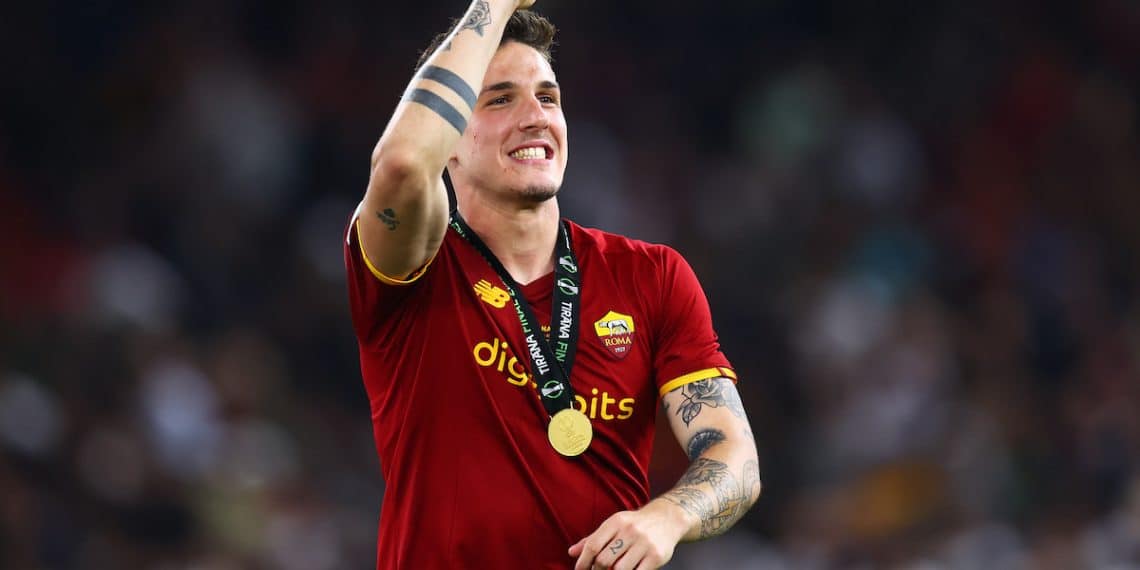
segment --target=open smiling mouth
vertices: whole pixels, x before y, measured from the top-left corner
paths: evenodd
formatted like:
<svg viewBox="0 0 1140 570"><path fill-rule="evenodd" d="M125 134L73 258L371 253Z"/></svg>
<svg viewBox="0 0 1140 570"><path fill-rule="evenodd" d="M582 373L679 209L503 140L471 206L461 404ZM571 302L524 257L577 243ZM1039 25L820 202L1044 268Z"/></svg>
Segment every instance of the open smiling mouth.
<svg viewBox="0 0 1140 570"><path fill-rule="evenodd" d="M546 146L537 145L535 146L527 146L516 149L508 154L512 158L518 160L547 160L553 158L553 149Z"/></svg>

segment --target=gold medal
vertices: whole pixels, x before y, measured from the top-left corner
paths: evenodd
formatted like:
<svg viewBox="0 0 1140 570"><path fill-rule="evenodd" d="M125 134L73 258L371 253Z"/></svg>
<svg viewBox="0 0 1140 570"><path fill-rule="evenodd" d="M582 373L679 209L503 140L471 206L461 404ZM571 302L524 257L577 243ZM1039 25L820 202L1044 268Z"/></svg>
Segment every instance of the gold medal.
<svg viewBox="0 0 1140 570"><path fill-rule="evenodd" d="M553 448L559 453L568 457L573 457L581 454L587 449L592 439L592 424L587 416L573 408L567 408L558 412L552 417L548 427L548 438Z"/></svg>

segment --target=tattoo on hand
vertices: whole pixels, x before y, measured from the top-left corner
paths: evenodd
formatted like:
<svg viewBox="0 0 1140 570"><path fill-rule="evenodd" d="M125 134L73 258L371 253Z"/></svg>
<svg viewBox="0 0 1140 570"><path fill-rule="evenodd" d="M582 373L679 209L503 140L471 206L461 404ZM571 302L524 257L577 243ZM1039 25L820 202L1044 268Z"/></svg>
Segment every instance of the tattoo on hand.
<svg viewBox="0 0 1140 570"><path fill-rule="evenodd" d="M623 539L619 539L615 540L609 548L611 552L616 555L621 549L624 545Z"/></svg>
<svg viewBox="0 0 1140 570"><path fill-rule="evenodd" d="M388 208L380 212L376 212L377 217L387 226L390 231L395 230L400 223L393 209Z"/></svg>
<svg viewBox="0 0 1140 570"><path fill-rule="evenodd" d="M705 451L726 439L724 432L718 429L712 428L699 430L690 440L687 447L687 454L690 461L694 461L704 453Z"/></svg>
<svg viewBox="0 0 1140 570"><path fill-rule="evenodd" d="M485 27L491 24L490 11L488 3L483 0L479 0L472 8L467 18L462 25L460 29L473 29L479 36L483 36L483 31Z"/></svg>
<svg viewBox="0 0 1140 570"><path fill-rule="evenodd" d="M682 395L684 399L677 412L687 426L700 414L704 406L717 407L724 407L740 418L746 417L740 398L730 380L717 377L693 382L682 387Z"/></svg>

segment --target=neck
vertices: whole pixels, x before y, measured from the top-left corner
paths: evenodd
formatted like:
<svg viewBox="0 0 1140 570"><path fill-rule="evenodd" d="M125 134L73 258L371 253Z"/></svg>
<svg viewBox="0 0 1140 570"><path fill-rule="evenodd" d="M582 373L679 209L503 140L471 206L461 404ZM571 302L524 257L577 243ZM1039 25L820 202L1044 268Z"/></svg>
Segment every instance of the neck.
<svg viewBox="0 0 1140 570"><path fill-rule="evenodd" d="M466 200L458 206L458 210L468 224L479 236L499 260L517 283L525 285L553 271L555 245L558 236L559 212L557 201L552 199L525 207L505 206L480 199L476 196L468 196L473 199Z"/></svg>

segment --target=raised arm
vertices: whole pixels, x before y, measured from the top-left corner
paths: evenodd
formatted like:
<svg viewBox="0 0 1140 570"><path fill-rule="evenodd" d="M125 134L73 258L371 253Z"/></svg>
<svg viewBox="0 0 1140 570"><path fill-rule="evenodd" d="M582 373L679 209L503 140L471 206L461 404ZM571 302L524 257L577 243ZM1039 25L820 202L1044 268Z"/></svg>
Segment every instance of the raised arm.
<svg viewBox="0 0 1140 570"><path fill-rule="evenodd" d="M672 430L689 457L690 466L674 487L639 510L618 513L605 521L593 534L571 547L569 555L579 557L575 570L598 568L644 569L657 568L670 560L677 542L699 540L723 533L739 520L759 497L761 489L755 441L735 385L728 378L718 377L692 382L668 392L663 398L663 410L667 414Z"/></svg>
<svg viewBox="0 0 1140 570"><path fill-rule="evenodd" d="M368 261L385 276L399 280L418 269L434 255L442 242L447 226L447 195L441 176L451 154L462 134L487 68L499 45L507 21L514 10L532 6L535 0L475 0L470 5L464 17L412 78L401 100L372 153L369 184L363 200L358 223L361 245Z"/></svg>

